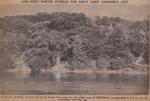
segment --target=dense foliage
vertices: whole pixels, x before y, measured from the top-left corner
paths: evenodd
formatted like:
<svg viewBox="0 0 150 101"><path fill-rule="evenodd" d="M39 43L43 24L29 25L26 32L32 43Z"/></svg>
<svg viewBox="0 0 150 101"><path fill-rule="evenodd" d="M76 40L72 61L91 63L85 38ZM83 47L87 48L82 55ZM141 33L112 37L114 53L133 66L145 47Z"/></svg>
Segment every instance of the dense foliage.
<svg viewBox="0 0 150 101"><path fill-rule="evenodd" d="M34 71L39 71L42 69L50 69L57 64L57 60L60 59L60 63L61 62L70 66L65 67L71 70L89 70L87 69L98 70L106 69L109 70L118 70L123 69L130 68L138 70L144 70L148 64L149 53L148 46L148 21L144 20L145 21L138 21L132 22L122 19L118 17L95 17L95 20L89 18L85 15L81 13L74 13L56 12L51 14L43 13L38 13L37 15L19 16L8 17L0 18L0 26L1 34L7 34L6 40L8 40L6 47L11 49L10 54L14 54L19 57L20 55L24 55L24 62Z"/></svg>

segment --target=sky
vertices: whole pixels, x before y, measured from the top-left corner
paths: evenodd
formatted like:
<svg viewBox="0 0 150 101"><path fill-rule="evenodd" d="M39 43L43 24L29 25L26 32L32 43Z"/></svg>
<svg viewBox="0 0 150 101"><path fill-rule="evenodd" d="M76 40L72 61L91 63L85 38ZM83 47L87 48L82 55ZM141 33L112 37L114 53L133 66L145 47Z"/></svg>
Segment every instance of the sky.
<svg viewBox="0 0 150 101"><path fill-rule="evenodd" d="M73 12L84 13L88 16L90 17L101 16L114 16L114 17L118 16L125 19L130 20L140 20L147 19L148 17L148 9L149 7L146 1L147 0L130 0L130 3L128 4L116 5L118 4L107 4L89 5L66 5L68 4L62 5L39 5L21 4L15 3L20 0L0 0L0 15L1 17L6 16L24 15L30 15L35 14L38 12L46 12L50 13L55 12ZM141 4L139 3L142 1L143 1Z"/></svg>

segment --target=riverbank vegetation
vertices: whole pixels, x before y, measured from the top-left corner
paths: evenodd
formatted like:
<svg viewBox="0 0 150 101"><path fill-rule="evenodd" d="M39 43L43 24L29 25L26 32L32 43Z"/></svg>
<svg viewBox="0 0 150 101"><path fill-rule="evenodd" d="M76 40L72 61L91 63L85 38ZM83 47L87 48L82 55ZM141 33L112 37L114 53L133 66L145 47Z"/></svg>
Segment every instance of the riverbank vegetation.
<svg viewBox="0 0 150 101"><path fill-rule="evenodd" d="M0 45L1 49L0 63L1 69L7 70L11 68L18 68L16 61L22 61L20 64L24 64L28 67L34 72L38 72L43 69L50 70L54 67L59 64L63 64L66 69L73 71L82 71L86 70L99 71L103 70L125 71L138 71L143 72L148 71L149 56L148 43L148 20L138 21L128 21L124 19L117 17L106 17L108 16L100 17L96 17L93 19L86 16L85 14L81 13L54 12L50 14L46 13L39 13L35 15L12 16L0 18L0 28L1 40ZM19 68L23 68L19 65Z"/></svg>

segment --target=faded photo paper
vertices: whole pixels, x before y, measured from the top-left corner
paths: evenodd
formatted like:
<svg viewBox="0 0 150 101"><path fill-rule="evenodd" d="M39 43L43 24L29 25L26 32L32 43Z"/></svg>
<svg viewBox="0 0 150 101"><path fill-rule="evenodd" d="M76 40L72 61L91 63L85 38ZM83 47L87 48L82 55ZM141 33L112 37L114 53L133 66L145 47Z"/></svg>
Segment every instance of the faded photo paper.
<svg viewBox="0 0 150 101"><path fill-rule="evenodd" d="M149 0L1 0L0 3L0 101L17 101L24 100L22 101L38 100L43 101L47 100L58 101L94 101L107 100L120 101L124 100L137 101L150 101L149 92L149 18Z"/></svg>

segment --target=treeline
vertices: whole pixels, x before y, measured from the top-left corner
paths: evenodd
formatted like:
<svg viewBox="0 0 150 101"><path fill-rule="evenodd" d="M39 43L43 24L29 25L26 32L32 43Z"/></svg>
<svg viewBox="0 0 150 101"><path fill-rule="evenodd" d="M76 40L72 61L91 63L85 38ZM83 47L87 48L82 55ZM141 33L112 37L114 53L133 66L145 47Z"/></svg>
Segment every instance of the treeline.
<svg viewBox="0 0 150 101"><path fill-rule="evenodd" d="M111 70L120 70L128 68L135 70L143 71L147 69L149 59L148 40L148 21L144 20L145 21L135 21L133 22L122 19L118 17L95 17L95 19L88 18L85 14L81 13L71 13L59 12L55 12L50 14L44 13L39 13L35 15L21 16L15 16L0 18L0 29L2 34L7 35L7 48L11 50L11 54L15 55L19 57L20 55L24 55L24 62L34 71L39 71L44 68L45 69L49 69L56 65L59 58L62 63L69 65L65 68L72 70L86 70L90 69L95 70L100 70L104 69Z"/></svg>

